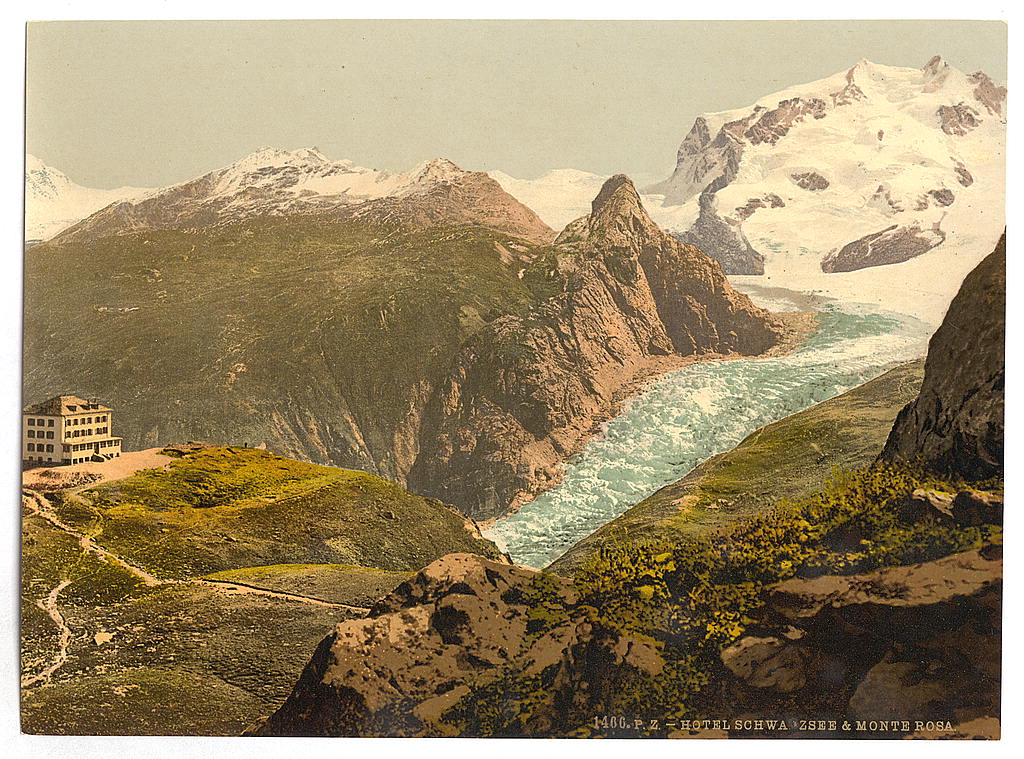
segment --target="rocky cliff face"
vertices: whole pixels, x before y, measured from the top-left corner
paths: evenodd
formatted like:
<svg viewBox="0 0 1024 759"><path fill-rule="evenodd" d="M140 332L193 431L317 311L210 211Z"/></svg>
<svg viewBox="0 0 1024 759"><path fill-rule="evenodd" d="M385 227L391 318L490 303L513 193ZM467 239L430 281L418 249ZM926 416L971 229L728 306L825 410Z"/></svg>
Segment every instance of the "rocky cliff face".
<svg viewBox="0 0 1024 759"><path fill-rule="evenodd" d="M924 381L919 397L902 410L880 457L883 461L913 460L919 457L935 469L960 475L968 479L982 479L1003 473L1005 297L1005 232L997 247L964 281L943 322L930 341Z"/></svg>
<svg viewBox="0 0 1024 759"><path fill-rule="evenodd" d="M698 219L686 232L678 236L680 240L713 253L715 259L722 265L723 271L733 274L764 275L764 256L753 248L741 229L739 220L723 218L718 214L715 193L725 185L725 177L720 177L700 194ZM758 207L764 207L763 202L758 199L750 201L744 209L745 217Z"/></svg>
<svg viewBox="0 0 1024 759"><path fill-rule="evenodd" d="M450 376L437 388L423 419L419 456L409 475L409 487L457 504L476 519L498 516L518 498L539 492L557 480L559 463L574 450L598 422L607 417L623 387L651 367L658 358L712 354L758 354L778 343L784 331L779 323L730 287L718 264L691 245L684 244L661 231L647 215L631 182L621 174L607 181L593 203L591 214L571 223L523 275L548 296L522 316L500 317L476 334L457 355Z"/></svg>

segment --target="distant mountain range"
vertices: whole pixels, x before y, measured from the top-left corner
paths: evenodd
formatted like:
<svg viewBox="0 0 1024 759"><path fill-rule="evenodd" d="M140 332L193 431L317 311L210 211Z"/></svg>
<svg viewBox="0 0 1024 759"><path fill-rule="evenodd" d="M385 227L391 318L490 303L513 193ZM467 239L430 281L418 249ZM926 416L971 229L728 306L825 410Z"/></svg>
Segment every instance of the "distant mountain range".
<svg viewBox="0 0 1024 759"><path fill-rule="evenodd" d="M313 147L291 151L264 147L225 167L207 173L186 182L117 200L59 233L63 241L157 229L178 229L223 225L251 218L334 213L340 216L388 215L388 201L410 200L406 212L433 193L430 212L433 222L457 207L458 222L474 221L499 229L505 229L528 238L549 239L555 235L534 213L508 197L484 174L463 171L448 160L436 159L422 163L407 172L393 173L360 167L348 160L332 161ZM452 202L440 202L439 192ZM454 191L461 195L457 200L451 195ZM421 202L421 211L428 212Z"/></svg>
<svg viewBox="0 0 1024 759"><path fill-rule="evenodd" d="M920 69L898 68L861 61L843 73L764 97L750 107L698 117L679 149L676 168L670 178L647 189L664 196L664 204L689 206L696 219L681 235L721 260L730 274L764 274L765 250L778 245L793 259L802 251L824 272L842 272L906 261L942 245L947 239L984 238L983 253L991 250L1003 227L1001 212L1005 133L1004 107L1006 92L981 72L967 76L936 57ZM805 262L787 261L786 265L797 268Z"/></svg>
<svg viewBox="0 0 1024 759"><path fill-rule="evenodd" d="M672 176L641 191L644 205L656 223L719 260L728 275L769 275L772 284L808 289L834 288L819 276L901 263L926 255L927 265L902 267L900 276L924 287L937 257L954 268L956 282L995 246L1004 225L1005 90L980 71L967 76L936 56L920 69L885 66L863 60L830 77L769 94L747 107L699 116L679 148ZM292 151L262 148L235 163L178 185L149 192L135 188L89 191L30 156L26 177L28 200L27 239L46 239L112 203L76 233L199 224L265 215L320 212L370 200L414 195L461 172L441 158L395 174L329 159L313 147ZM608 177L573 169L557 169L534 179L519 179L497 170L490 177L555 230L588 213L591 200Z"/></svg>

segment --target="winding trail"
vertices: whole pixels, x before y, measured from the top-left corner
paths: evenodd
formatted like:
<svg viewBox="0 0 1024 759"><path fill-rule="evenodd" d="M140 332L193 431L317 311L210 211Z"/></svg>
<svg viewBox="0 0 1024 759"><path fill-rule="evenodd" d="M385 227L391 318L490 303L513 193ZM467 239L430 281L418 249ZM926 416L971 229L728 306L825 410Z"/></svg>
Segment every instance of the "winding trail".
<svg viewBox="0 0 1024 759"><path fill-rule="evenodd" d="M21 681L21 687L26 688L39 683L48 682L52 676L68 659L68 652L72 636L72 631L61 614L57 606L57 600L60 594L72 581L64 580L54 587L45 598L37 601L37 606L47 613L59 630L59 647L54 662L35 675L23 675Z"/></svg>
<svg viewBox="0 0 1024 759"><path fill-rule="evenodd" d="M49 502L41 493L27 488L22 490L23 504L31 514L42 518L49 522L55 527L76 538L80 547L85 551L100 557L127 570L149 587L171 583L180 581L162 580L96 544L92 538L68 525L64 522L53 512Z"/></svg>
<svg viewBox="0 0 1024 759"><path fill-rule="evenodd" d="M366 614L370 608L326 601L315 597L281 591L276 591L238 582L203 578L173 579L158 578L137 565L98 545L93 538L65 523L52 509L50 502L40 493L28 488L22 488L22 502L30 516L35 516L45 520L58 529L76 539L82 550L128 571L147 587L174 585L203 585L226 595L257 595L322 607L336 608L358 614ZM37 601L37 606L47 613L59 631L59 646L57 654L52 663L36 674L22 676L21 686L25 688L50 682L53 676L68 660L73 633L57 606L60 593L73 581L65 579L52 588L46 597Z"/></svg>

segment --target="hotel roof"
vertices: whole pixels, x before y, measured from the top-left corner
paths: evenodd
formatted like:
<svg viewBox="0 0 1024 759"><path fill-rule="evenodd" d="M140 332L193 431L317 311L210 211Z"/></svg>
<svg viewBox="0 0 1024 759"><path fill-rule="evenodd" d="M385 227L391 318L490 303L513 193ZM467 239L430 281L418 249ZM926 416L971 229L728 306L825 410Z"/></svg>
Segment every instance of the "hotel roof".
<svg viewBox="0 0 1024 759"><path fill-rule="evenodd" d="M80 413L88 411L112 411L112 409L96 402L72 395L59 395L37 404L31 405L24 409L24 413L44 415L58 415L62 416Z"/></svg>

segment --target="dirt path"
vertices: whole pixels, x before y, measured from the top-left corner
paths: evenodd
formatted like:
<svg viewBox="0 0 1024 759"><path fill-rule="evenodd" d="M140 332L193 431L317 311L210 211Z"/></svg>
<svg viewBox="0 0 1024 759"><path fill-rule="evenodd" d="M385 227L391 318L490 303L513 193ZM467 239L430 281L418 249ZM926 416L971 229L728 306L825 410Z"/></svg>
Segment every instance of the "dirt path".
<svg viewBox="0 0 1024 759"><path fill-rule="evenodd" d="M72 632L58 609L57 600L60 594L72 581L64 580L54 587L45 598L37 601L37 606L47 613L59 630L59 649L54 662L40 672L34 675L23 675L21 681L22 688L49 681L54 673L67 661Z"/></svg>
<svg viewBox="0 0 1024 759"><path fill-rule="evenodd" d="M53 512L47 499L38 492L28 489L23 489L23 503L31 513L44 519L60 530L76 538L81 548L87 552L98 556L126 569L139 579L147 586L151 587L179 581L168 581L159 579L137 566L127 561L96 544L92 538L66 524Z"/></svg>
<svg viewBox="0 0 1024 759"><path fill-rule="evenodd" d="M127 570L148 587L171 585L204 585L227 595L248 594L264 596L323 607L336 608L359 614L367 613L369 608L325 601L317 598L281 591L276 591L236 582L198 578L180 579L161 579L95 543L93 538L63 522L53 511L49 501L40 493L25 487L22 492L22 501L29 514L45 520L58 529L75 538L83 550ZM68 659L70 645L73 635L58 607L59 594L73 581L63 579L58 585L54 586L46 597L37 601L37 605L51 617L59 632L59 651L53 662L43 670L33 675L22 675L21 687L25 688L49 682L55 672L61 668Z"/></svg>
<svg viewBox="0 0 1024 759"><path fill-rule="evenodd" d="M301 602L324 607L338 608L358 613L364 614L369 611L369 607L361 607L328 601L304 595L272 590L234 581L206 579L194 579L180 582L212 585L231 593L248 593Z"/></svg>

